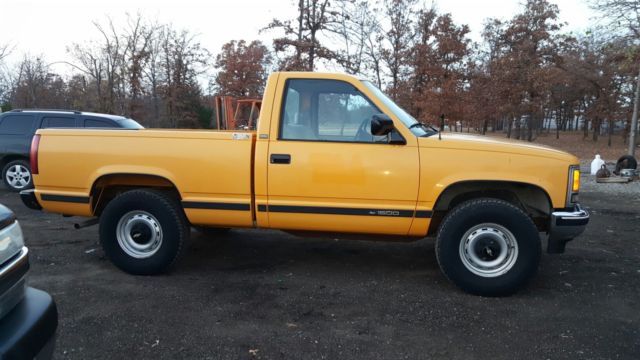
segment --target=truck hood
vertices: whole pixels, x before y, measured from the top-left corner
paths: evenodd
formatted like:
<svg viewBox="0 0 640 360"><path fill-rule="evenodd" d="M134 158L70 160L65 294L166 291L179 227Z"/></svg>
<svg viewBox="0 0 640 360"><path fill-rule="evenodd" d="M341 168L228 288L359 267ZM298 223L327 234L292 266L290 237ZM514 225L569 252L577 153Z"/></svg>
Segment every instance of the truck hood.
<svg viewBox="0 0 640 360"><path fill-rule="evenodd" d="M487 136L460 134L442 134L440 141L436 134L427 138L419 138L419 143L420 147L431 147L477 151L508 153L549 158L568 162L575 165L579 162L578 158L571 154L554 148L542 145L536 145L528 142L493 138Z"/></svg>

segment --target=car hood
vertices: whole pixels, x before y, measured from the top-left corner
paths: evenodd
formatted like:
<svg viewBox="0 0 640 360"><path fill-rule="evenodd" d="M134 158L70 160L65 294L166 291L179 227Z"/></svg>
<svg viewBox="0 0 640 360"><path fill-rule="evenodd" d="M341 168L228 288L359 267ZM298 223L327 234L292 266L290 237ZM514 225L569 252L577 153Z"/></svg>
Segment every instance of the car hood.
<svg viewBox="0 0 640 360"><path fill-rule="evenodd" d="M442 134L441 140L435 135L425 138L419 138L419 143L421 147L433 147L454 149L475 151L498 152L550 158L569 162L576 165L579 161L574 155L548 146L534 144L529 142L501 139L485 136L461 134Z"/></svg>

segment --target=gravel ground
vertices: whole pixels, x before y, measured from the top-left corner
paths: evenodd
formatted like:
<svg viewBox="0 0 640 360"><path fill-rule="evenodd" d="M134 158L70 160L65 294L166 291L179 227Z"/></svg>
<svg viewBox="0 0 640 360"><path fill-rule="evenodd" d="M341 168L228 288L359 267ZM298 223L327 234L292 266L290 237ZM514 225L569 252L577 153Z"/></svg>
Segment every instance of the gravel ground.
<svg viewBox="0 0 640 360"><path fill-rule="evenodd" d="M596 192L613 196L620 196L629 197L626 199L640 206L640 181L636 180L628 183L597 183L595 177L584 173L581 177L581 186L583 192Z"/></svg>
<svg viewBox="0 0 640 360"><path fill-rule="evenodd" d="M629 196L628 200L632 201L640 206L640 180L635 180L628 183L597 183L595 176L590 175L590 165L592 160L581 160L580 164L582 176L581 177L581 187L584 192L595 192L605 194ZM615 167L615 162L607 162L607 167L611 172Z"/></svg>
<svg viewBox="0 0 640 360"><path fill-rule="evenodd" d="M297 238L275 231L235 230L214 240L194 233L190 250L174 272L164 276L143 277L124 274L106 260L97 243L97 226L73 231L71 219L26 209L15 194L0 190L0 201L18 213L31 253L30 285L51 292L58 305L60 321L56 349L57 359L105 359L122 358L153 359L420 359L637 359L640 349L640 207L629 196L586 181L581 200L593 215L586 233L568 245L565 255L543 255L539 274L527 289L509 298L485 298L464 294L445 280L438 269L432 238L413 243L356 242Z"/></svg>

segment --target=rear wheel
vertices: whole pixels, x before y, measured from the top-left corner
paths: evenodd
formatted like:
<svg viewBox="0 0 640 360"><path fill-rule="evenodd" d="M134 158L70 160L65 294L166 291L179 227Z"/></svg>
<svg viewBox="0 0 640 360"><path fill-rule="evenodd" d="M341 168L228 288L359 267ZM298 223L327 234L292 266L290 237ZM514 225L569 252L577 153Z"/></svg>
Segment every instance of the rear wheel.
<svg viewBox="0 0 640 360"><path fill-rule="evenodd" d="M176 263L184 249L189 237L189 227L186 219L177 202L162 193L151 190L133 190L121 194L107 205L100 218L100 241L107 257L118 267L126 272L137 275L148 275L166 272Z"/></svg>
<svg viewBox="0 0 640 360"><path fill-rule="evenodd" d="M510 295L526 285L536 273L541 255L541 246L538 231L530 217L519 208L507 202L496 199L476 199L462 203L451 211L442 222L438 233L436 245L436 255L442 271L450 280L464 291L474 294L486 296L497 296Z"/></svg>
<svg viewBox="0 0 640 360"><path fill-rule="evenodd" d="M32 175L29 163L24 160L14 160L5 165L2 171L2 175L5 186L10 190L16 192L32 188L33 186L33 182Z"/></svg>

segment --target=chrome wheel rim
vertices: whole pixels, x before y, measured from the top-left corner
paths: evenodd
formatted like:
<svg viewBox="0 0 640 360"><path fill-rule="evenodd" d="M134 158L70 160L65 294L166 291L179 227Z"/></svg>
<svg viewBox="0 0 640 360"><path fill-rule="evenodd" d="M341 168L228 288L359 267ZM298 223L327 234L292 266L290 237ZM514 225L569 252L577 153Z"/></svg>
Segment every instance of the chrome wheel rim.
<svg viewBox="0 0 640 360"><path fill-rule="evenodd" d="M468 230L463 236L460 242L459 253L462 262L467 269L476 275L489 278L502 275L509 271L514 265L518 256L518 245L514 235L507 229L500 225L492 223L484 223L475 226Z"/></svg>
<svg viewBox="0 0 640 360"><path fill-rule="evenodd" d="M14 188L18 189L22 189L26 187L30 183L31 179L31 174L28 168L24 166L19 164L15 164L8 169L5 175L7 183Z"/></svg>
<svg viewBox="0 0 640 360"><path fill-rule="evenodd" d="M117 225L116 236L119 244L123 251L128 255L139 259L151 257L158 251L162 243L163 237L162 229L159 222L154 216L147 212L139 210L135 210L128 213L121 217Z"/></svg>

